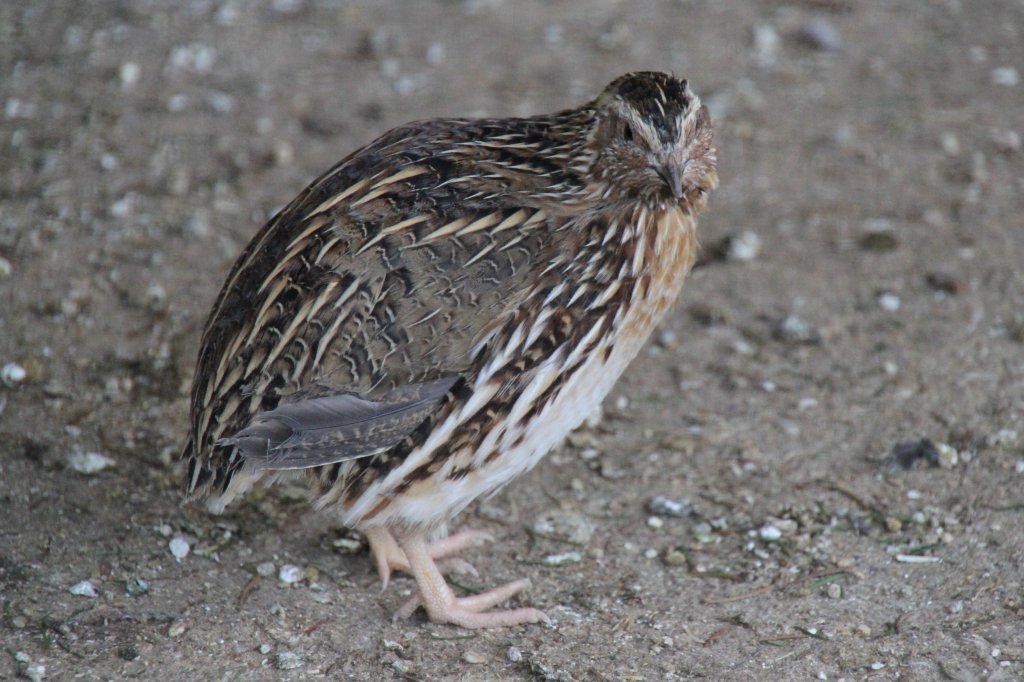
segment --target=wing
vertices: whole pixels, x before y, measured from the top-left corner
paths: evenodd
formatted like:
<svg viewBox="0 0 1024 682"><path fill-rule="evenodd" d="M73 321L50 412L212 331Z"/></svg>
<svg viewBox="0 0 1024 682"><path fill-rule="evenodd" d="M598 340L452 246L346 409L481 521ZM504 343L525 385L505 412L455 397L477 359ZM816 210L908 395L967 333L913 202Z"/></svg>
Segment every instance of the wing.
<svg viewBox="0 0 1024 682"><path fill-rule="evenodd" d="M354 393L331 393L317 397L307 397L285 403L274 409L256 415L248 426L232 437L220 439L215 445L219 447L236 447L240 455L258 471L262 469L281 470L310 468L383 453L395 445L434 412L457 378L451 377L436 381L400 387L386 393L375 400L368 400Z"/></svg>
<svg viewBox="0 0 1024 682"><path fill-rule="evenodd" d="M411 387L437 387L454 378L470 379L474 357L492 329L516 310L555 246L553 236L577 207L563 207L551 195L578 181L580 159L559 151L558 118L493 121L435 121L393 131L348 158L313 183L258 233L231 270L205 328L192 395L192 433L183 455L189 462L189 490L226 489L233 473L250 457L264 467L307 466L376 454L391 440L407 436L443 399L436 396L411 408L392 424L388 414ZM302 399L311 386L331 395ZM253 443L256 439L272 443L264 455ZM370 421L356 428L357 414L370 415ZM571 247L573 241L561 233L557 244Z"/></svg>

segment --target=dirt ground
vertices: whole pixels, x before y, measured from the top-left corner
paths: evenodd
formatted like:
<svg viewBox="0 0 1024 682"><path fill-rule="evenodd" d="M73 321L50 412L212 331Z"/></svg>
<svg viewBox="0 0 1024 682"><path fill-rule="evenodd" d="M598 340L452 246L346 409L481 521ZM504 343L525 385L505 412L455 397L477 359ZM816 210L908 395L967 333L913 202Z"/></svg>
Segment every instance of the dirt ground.
<svg viewBox="0 0 1024 682"><path fill-rule="evenodd" d="M757 680L1024 680L1024 105L1024 6L1019 2L860 3L847 0L504 2L492 0L90 2L67 1L0 4L0 477L0 678L92 679ZM285 488L251 495L219 518L182 505L176 458L185 434L187 393L202 323L234 257L261 223L329 164L398 123L441 115L520 115L576 106L623 72L641 68L670 70L689 79L716 118L721 184L701 225L705 254L678 306L608 399L603 419L493 499L471 506L459 524L488 530L498 542L466 554L481 574L457 580L468 591L526 575L534 587L516 602L543 608L557 624L472 633L414 618L391 622L414 585L401 576L383 594L359 539L309 510L300 491ZM178 561L170 550L184 540L192 551Z"/></svg>

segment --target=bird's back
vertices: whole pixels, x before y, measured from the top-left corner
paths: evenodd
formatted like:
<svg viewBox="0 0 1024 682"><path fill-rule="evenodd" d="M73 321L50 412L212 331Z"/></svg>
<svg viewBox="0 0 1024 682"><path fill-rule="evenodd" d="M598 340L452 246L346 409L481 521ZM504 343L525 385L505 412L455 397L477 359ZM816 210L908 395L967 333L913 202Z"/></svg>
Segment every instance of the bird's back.
<svg viewBox="0 0 1024 682"><path fill-rule="evenodd" d="M234 446L216 444L245 428L255 416L295 399L347 391L372 398L402 386L472 374L475 347L497 321L515 309L548 260L580 238L567 226L580 207L567 200L582 196L583 186L571 166L581 161L558 151L560 128L569 122L556 116L500 121L430 121L396 129L344 160L309 186L256 235L233 267L211 313L204 332L192 397L192 431L184 455L189 460L189 492L223 493L243 463Z"/></svg>

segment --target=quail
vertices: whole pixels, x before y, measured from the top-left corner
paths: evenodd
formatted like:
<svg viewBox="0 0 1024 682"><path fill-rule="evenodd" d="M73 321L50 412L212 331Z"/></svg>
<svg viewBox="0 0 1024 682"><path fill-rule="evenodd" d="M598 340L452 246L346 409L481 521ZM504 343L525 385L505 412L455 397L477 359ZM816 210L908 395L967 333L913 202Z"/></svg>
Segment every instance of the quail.
<svg viewBox="0 0 1024 682"><path fill-rule="evenodd" d="M366 535L384 586L394 569L413 575L418 592L397 614L406 616L422 605L431 620L474 629L549 621L537 608L492 609L528 586L524 579L470 597L456 597L442 571L472 568L453 555L490 537L474 530L447 535L447 526L464 507L533 467L600 403L677 297L697 252L696 218L718 181L710 115L685 81L660 72L635 72L614 79L597 98L577 108L527 118L437 119L397 127L345 158L313 182L259 231L232 267L204 328L192 389L190 434L184 449L187 494L216 512L253 485L294 477L306 480L314 507Z"/></svg>

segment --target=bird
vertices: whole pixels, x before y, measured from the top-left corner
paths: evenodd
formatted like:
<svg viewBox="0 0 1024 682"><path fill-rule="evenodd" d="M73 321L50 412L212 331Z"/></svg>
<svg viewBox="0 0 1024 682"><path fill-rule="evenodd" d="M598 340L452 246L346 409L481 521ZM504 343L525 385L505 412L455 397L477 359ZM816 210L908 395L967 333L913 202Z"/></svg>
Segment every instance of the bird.
<svg viewBox="0 0 1024 682"><path fill-rule="evenodd" d="M465 507L534 467L598 406L677 298L699 248L695 221L718 182L711 116L685 80L663 72L641 71L618 76L595 98L576 108L526 118L435 118L394 128L327 170L265 224L235 261L204 326L191 392L189 434L184 449L186 500L203 500L215 514L255 484L267 485L288 477L306 480L313 508L365 535L384 588L395 569L413 576L417 594L397 610L396 619L423 607L430 621L475 629L551 622L540 609L494 608L530 586L524 579L471 596L456 597L443 574L473 568L456 554L492 540L485 532L468 530L448 535L448 527Z"/></svg>

